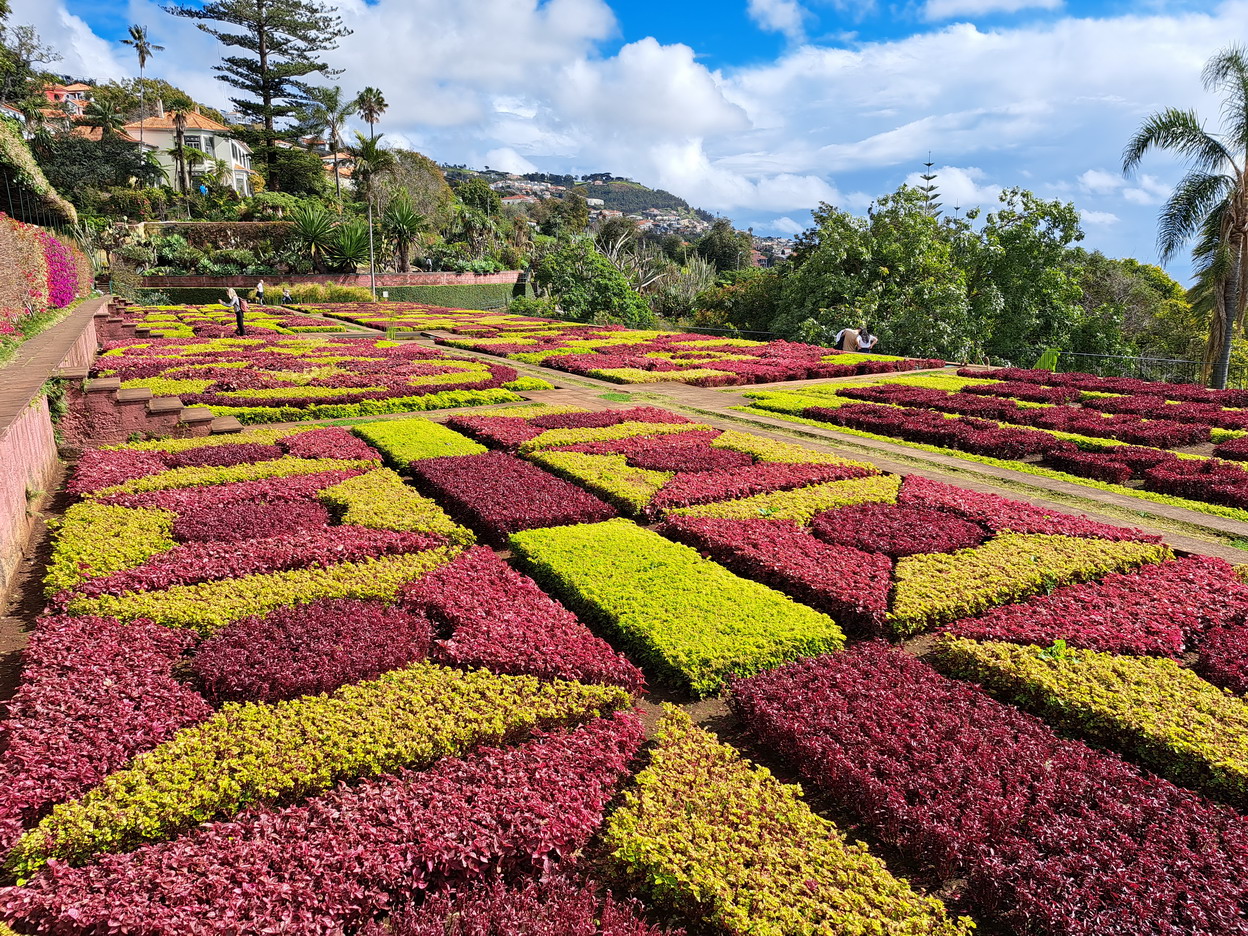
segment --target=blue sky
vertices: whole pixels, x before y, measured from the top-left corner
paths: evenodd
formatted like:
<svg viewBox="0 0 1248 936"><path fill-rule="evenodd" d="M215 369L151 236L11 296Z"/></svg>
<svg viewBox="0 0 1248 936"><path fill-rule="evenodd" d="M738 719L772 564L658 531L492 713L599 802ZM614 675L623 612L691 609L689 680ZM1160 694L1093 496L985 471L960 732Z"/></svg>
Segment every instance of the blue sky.
<svg viewBox="0 0 1248 936"><path fill-rule="evenodd" d="M1015 185L1075 203L1083 214L1087 247L1155 263L1155 215L1183 168L1166 154L1146 158L1140 174L1125 180L1119 170L1123 144L1148 113L1167 105L1191 106L1216 126L1219 103L1200 86L1200 66L1231 41L1248 44L1248 1L1123 3L1058 0L556 0L341 0L338 7L355 31L331 57L348 92L370 84L382 88L391 106L381 126L389 140L419 149L439 161L552 171L612 171L670 191L761 233L795 233L821 200L864 213L872 198L914 180L930 150L946 206L991 208L1001 190ZM64 53L64 69L88 78L126 77L136 69L129 51L116 43L130 22L146 23L154 39L169 48L149 68L215 106L227 96L210 71L222 52L215 42L147 0L13 0L15 23L32 23ZM1180 259L1169 270L1183 280L1189 265Z"/></svg>

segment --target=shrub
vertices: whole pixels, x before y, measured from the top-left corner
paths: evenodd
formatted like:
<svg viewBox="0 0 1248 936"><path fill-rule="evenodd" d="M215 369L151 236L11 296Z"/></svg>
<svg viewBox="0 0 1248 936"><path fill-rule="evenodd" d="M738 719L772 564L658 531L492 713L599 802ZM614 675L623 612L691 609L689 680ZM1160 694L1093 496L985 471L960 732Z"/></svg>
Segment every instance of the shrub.
<svg viewBox="0 0 1248 936"><path fill-rule="evenodd" d="M528 879L509 889L499 877L466 890L440 892L430 895L418 910L409 910L390 917L385 927L371 923L361 931L361 936L475 936L620 936L664 936L667 930L660 931L645 921L642 908L635 900L621 901L593 885L561 876L538 880ZM672 936L683 936L683 931L677 930Z"/></svg>
<svg viewBox="0 0 1248 936"><path fill-rule="evenodd" d="M210 446L193 448L166 455L166 460L170 468L209 467L225 467L271 460L283 457L286 454L280 446L252 443L229 446Z"/></svg>
<svg viewBox="0 0 1248 936"><path fill-rule="evenodd" d="M160 453L147 451L110 451L90 449L83 452L66 487L67 493L79 496L115 486L148 475L165 471L169 466Z"/></svg>
<svg viewBox="0 0 1248 936"><path fill-rule="evenodd" d="M360 527L340 526L297 531L234 543L205 542L182 545L155 557L135 568L85 582L75 589L75 595L86 597L156 591L176 586L243 577L247 575L318 567L338 562L358 562L372 558L422 552L446 544L443 538L430 534L368 529Z"/></svg>
<svg viewBox="0 0 1248 936"><path fill-rule="evenodd" d="M649 762L610 819L603 839L618 874L665 905L692 912L730 934L811 933L969 934L974 926L968 919L950 920L941 901L920 895L890 873L863 845L851 845L833 824L813 813L801 800L800 788L780 783L765 768L751 768L732 747L718 743L710 733L693 726L688 715L668 705Z"/></svg>
<svg viewBox="0 0 1248 936"><path fill-rule="evenodd" d="M1114 484L1123 484L1132 479L1134 473L1131 466L1115 458L1113 454L1104 453L1077 452L1049 452L1044 459L1044 463L1056 469L1083 477Z"/></svg>
<svg viewBox="0 0 1248 936"><path fill-rule="evenodd" d="M905 477L896 501L901 505L945 511L983 525L992 530L1031 534L1059 534L1115 540L1137 540L1141 542L1161 542L1161 537L1135 530L1099 523L1079 515L1071 515L1004 498L998 495L967 490L914 475Z"/></svg>
<svg viewBox="0 0 1248 936"><path fill-rule="evenodd" d="M673 472L662 472L630 467L624 455L590 455L569 451L537 451L529 456L529 460L554 474L586 488L625 514L638 515L642 513L662 487L674 477Z"/></svg>
<svg viewBox="0 0 1248 936"><path fill-rule="evenodd" d="M995 608L979 616L954 622L946 629L951 633L968 638L1048 645L1059 639L1072 646L1112 653L1180 656L1187 642L1205 645L1204 632L1225 622L1237 610L1248 609L1248 588L1235 577L1231 566L1221 559L1192 556L1142 567L1127 574L1111 574L1096 582L1061 587L1047 595L1035 596L1023 602Z"/></svg>
<svg viewBox="0 0 1248 936"><path fill-rule="evenodd" d="M424 459L412 465L412 474L418 484L448 507L451 514L482 534L487 541L501 545L509 534L524 529L601 521L616 516L616 511L603 501L517 457L503 452L487 452L483 454Z"/></svg>
<svg viewBox="0 0 1248 936"><path fill-rule="evenodd" d="M642 739L642 728L632 714L619 714L509 748L484 748L460 758L446 758L426 772L403 771L340 787L303 805L247 812L236 821L205 825L171 842L143 847L130 854L106 855L80 869L57 864L0 898L0 911L26 927L54 926L72 913L80 930L98 925L137 931L233 934L268 930L302 936L354 931L379 913L409 904L437 885L465 883L495 870L533 873L580 849L592 835Z"/></svg>
<svg viewBox="0 0 1248 936"><path fill-rule="evenodd" d="M388 469L379 469L347 480L322 490L318 496L322 504L329 508L340 523L373 528L429 533L445 537L453 543L470 544L475 540L471 532L455 523L431 500L420 495L405 484L399 476Z"/></svg>
<svg viewBox="0 0 1248 936"><path fill-rule="evenodd" d="M628 421L603 427L548 429L538 436L520 443L519 450L523 455L539 450L591 442L607 441L638 436L655 436L712 429L709 425L693 423L667 423Z"/></svg>
<svg viewBox="0 0 1248 936"><path fill-rule="evenodd" d="M868 475L862 468L848 464L815 464L809 465L774 462L765 462L735 469L725 469L693 473L680 473L665 485L651 501L649 506L654 510L662 510L754 496L771 492L791 490L830 481L846 480Z"/></svg>
<svg viewBox="0 0 1248 936"><path fill-rule="evenodd" d="M0 853L6 853L20 835L22 825L40 819L53 804L78 796L142 752L157 745L180 729L208 718L212 711L197 693L173 679L172 668L193 641L191 636L141 621L125 626L110 618L46 616L40 618L25 650L22 682L9 704L0 764L0 784L6 792L0 803Z"/></svg>
<svg viewBox="0 0 1248 936"><path fill-rule="evenodd" d="M252 701L273 703L293 697L333 691L346 684L366 680L428 657L432 634L428 619L375 602L346 599L313 602L298 608L281 608L265 616L239 619L201 644L191 664L206 696L216 704L227 701Z"/></svg>
<svg viewBox="0 0 1248 936"><path fill-rule="evenodd" d="M209 407L216 416L233 415L246 425L279 422L293 422L303 420L348 419L420 411L479 406L522 401L522 397L500 387L491 389L469 389L434 391L419 395L370 399L352 403L310 403L306 405L244 406L213 404Z"/></svg>
<svg viewBox="0 0 1248 936"><path fill-rule="evenodd" d="M623 643L664 677L689 687L697 696L715 693L726 676L757 671L800 656L838 649L844 644L842 631L826 616L802 606L761 585L741 579L683 545L676 544L622 519L602 523L516 533L511 538L512 548L526 570L581 616L596 619L616 632Z"/></svg>
<svg viewBox="0 0 1248 936"><path fill-rule="evenodd" d="M711 444L714 448L722 448L749 454L761 462L772 462L798 464L817 464L850 465L872 474L878 473L878 469L867 463L850 461L828 453L816 451L797 444L780 441L733 430L722 432Z"/></svg>
<svg viewBox="0 0 1248 936"><path fill-rule="evenodd" d="M867 502L894 503L901 480L900 476L871 476L841 481L833 481L786 491L770 492L730 501L673 509L670 513L677 516L710 517L725 519L748 519L762 517L793 520L805 525L818 513L840 507Z"/></svg>
<svg viewBox="0 0 1248 936"><path fill-rule="evenodd" d="M422 767L481 742L497 742L535 728L574 724L627 705L632 698L619 688L541 681L525 676L502 676L482 671L466 673L421 662L366 682L343 687L328 696L306 696L271 705L230 703L208 721L181 731L79 799L62 804L19 842L9 857L8 868L26 877L55 857L77 865L100 851L128 851L145 842L165 840L206 820L231 817L252 804L269 804L321 794L342 780L380 775L405 767Z"/></svg>
<svg viewBox="0 0 1248 936"><path fill-rule="evenodd" d="M353 427L353 431L376 446L386 457L391 464L405 468L415 461L435 457L479 454L486 451L485 447L444 426L426 419L416 418L368 423Z"/></svg>
<svg viewBox="0 0 1248 936"><path fill-rule="evenodd" d="M562 429L601 428L638 423L673 424L690 424L690 420L675 413L652 407L636 407L627 409L576 413L552 413L540 414L533 418L533 424L543 429ZM710 427L703 426L699 428L706 429Z"/></svg>
<svg viewBox="0 0 1248 936"><path fill-rule="evenodd" d="M482 666L494 672L619 685L634 693L644 690L643 673L608 644L591 633L573 614L540 590L532 580L514 570L489 549L475 547L404 589L401 600L404 606L426 616L447 637L436 642L433 656L439 661L458 666Z"/></svg>
<svg viewBox="0 0 1248 936"><path fill-rule="evenodd" d="M1212 628L1203 636L1195 669L1209 681L1238 695L1248 694L1248 633L1240 622L1232 626Z"/></svg>
<svg viewBox="0 0 1248 936"><path fill-rule="evenodd" d="M284 450L291 455L302 458L332 458L348 460L379 460L378 452L342 427L329 427L301 433L283 440L279 443Z"/></svg>
<svg viewBox="0 0 1248 936"><path fill-rule="evenodd" d="M926 554L899 559L894 570L894 601L889 625L898 636L910 636L932 626L979 613L994 605L1015 601L1059 585L1070 584L1173 558L1168 546L1120 542L1054 535L1005 533L979 547L950 554Z"/></svg>
<svg viewBox="0 0 1248 936"><path fill-rule="evenodd" d="M556 389L555 385L543 379L526 375L514 380L508 382L504 384L504 388L514 392L539 391L553 390Z"/></svg>
<svg viewBox="0 0 1248 936"><path fill-rule="evenodd" d="M103 595L93 598L75 598L66 606L71 613L108 615L127 622L144 617L170 627L194 628L206 636L249 614L264 614L285 606L306 604L319 599L348 598L395 601L401 586L452 559L456 548L440 547L421 552L268 573L259 573L189 585L178 585L159 591L129 593L119 596Z"/></svg>
<svg viewBox="0 0 1248 936"><path fill-rule="evenodd" d="M975 681L993 693L1067 730L1128 754L1161 775L1242 808L1248 800L1248 709L1242 700L1214 686L1169 658L1119 656L1069 648L1060 642L1049 648L946 637L937 648L936 666L950 675Z"/></svg>
<svg viewBox="0 0 1248 936"><path fill-rule="evenodd" d="M947 553L979 545L986 537L986 531L980 525L937 511L891 504L865 503L817 514L811 521L811 533L827 543L849 547L871 553L880 553L894 558L927 553Z"/></svg>
<svg viewBox="0 0 1248 936"><path fill-rule="evenodd" d="M179 543L239 542L251 539L280 537L327 527L331 519L325 507L313 501L306 500L273 504L258 501L247 505L246 510L226 509L215 506L187 510L179 514L173 525L173 536Z"/></svg>
<svg viewBox="0 0 1248 936"><path fill-rule="evenodd" d="M755 742L785 758L837 808L845 810L909 859L934 864L941 876L965 878L967 903L988 921L1011 931L1073 936L1113 933L1210 935L1245 932L1244 900L1248 895L1248 828L1239 815L1075 741L1065 740L1035 718L994 700L976 687L945 678L902 651L876 643L803 661L733 684L732 702Z"/></svg>
<svg viewBox="0 0 1248 936"><path fill-rule="evenodd" d="M71 505L60 522L44 583L45 590L49 595L78 586L90 578L105 576L141 565L150 558L175 547L172 535L175 515L167 510L134 509L88 502Z"/></svg>
<svg viewBox="0 0 1248 936"><path fill-rule="evenodd" d="M214 485L321 473L334 470L367 469L376 465L376 461L324 459L305 459L288 456L272 460L221 467L192 467L171 469L94 491L93 497L105 497L121 494L135 494L174 489Z"/></svg>
<svg viewBox="0 0 1248 936"><path fill-rule="evenodd" d="M362 469L318 472L308 475L229 483L218 485L157 491L139 494L121 494L100 498L100 502L118 506L171 510L179 513L216 506L221 507L257 502L278 503L292 503L302 500L314 499L320 491L363 473Z"/></svg>

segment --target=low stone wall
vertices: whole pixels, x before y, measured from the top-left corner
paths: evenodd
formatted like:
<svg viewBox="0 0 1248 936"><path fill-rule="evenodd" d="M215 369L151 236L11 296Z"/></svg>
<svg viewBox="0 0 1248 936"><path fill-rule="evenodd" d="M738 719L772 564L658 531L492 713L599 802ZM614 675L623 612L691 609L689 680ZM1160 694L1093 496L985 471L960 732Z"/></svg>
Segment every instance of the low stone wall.
<svg viewBox="0 0 1248 936"><path fill-rule="evenodd" d="M523 271L505 271L488 274L441 272L422 272L378 274L375 281L378 288L410 286L461 285L515 285L519 280ZM197 276L149 276L141 279L140 287L146 289L177 288L218 288L253 289L262 276ZM367 288L372 284L369 275L295 275L263 277L267 287L276 295L275 287L279 284L320 284L363 287Z"/></svg>
<svg viewBox="0 0 1248 936"><path fill-rule="evenodd" d="M58 464L58 452L46 396L40 396L15 419L0 438L0 558L0 586L7 587L21 562L31 527L29 500L34 493L47 491L56 475Z"/></svg>

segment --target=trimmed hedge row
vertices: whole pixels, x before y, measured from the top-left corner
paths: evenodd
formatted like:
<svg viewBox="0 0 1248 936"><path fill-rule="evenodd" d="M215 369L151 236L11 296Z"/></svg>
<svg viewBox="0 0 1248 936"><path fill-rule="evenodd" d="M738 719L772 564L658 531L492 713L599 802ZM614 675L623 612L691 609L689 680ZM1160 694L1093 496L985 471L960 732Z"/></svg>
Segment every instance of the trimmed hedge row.
<svg viewBox="0 0 1248 936"><path fill-rule="evenodd" d="M1060 728L1121 751L1174 782L1200 791L1243 809L1248 802L1248 705L1167 658L1122 656L1069 648L1061 641L1050 648L945 637L934 656L934 664L948 675L977 682L995 695L1056 724Z"/></svg>
<svg viewBox="0 0 1248 936"><path fill-rule="evenodd" d="M483 741L496 743L534 728L573 724L629 705L632 697L622 689L455 670L419 662L370 681L341 688L329 696L307 696L270 706L260 703L228 704L214 718L183 730L82 797L58 806L12 850L6 868L26 878L55 858L78 865L99 852L128 851L145 842L162 841L207 820L228 817L253 804L279 803L324 792L341 780L385 774L402 767L425 766Z"/></svg>
<svg viewBox="0 0 1248 936"><path fill-rule="evenodd" d="M698 550L734 572L778 590L833 617L843 627L861 633L879 633L887 616L893 564L886 557L818 541L791 520L775 519L736 520L732 519L673 517L659 527L658 533Z"/></svg>
<svg viewBox="0 0 1248 936"><path fill-rule="evenodd" d="M307 420L340 419L386 415L390 414L488 405L524 401L515 393L500 387L480 390L446 390L421 395L339 404L312 404L305 406L241 406L213 405L209 407L215 416L233 415L246 425Z"/></svg>
<svg viewBox="0 0 1248 936"><path fill-rule="evenodd" d="M533 581L513 569L489 549L474 547L402 590L401 605L428 618L445 636L434 644L435 660L455 666L485 667L493 672L618 685L636 694L645 689L642 672L607 643L590 632L572 613L541 591Z"/></svg>
<svg viewBox="0 0 1248 936"><path fill-rule="evenodd" d="M414 461L435 457L479 454L486 451L485 447L438 423L422 418L415 418L367 423L354 426L352 431L375 446L391 464L406 468Z"/></svg>
<svg viewBox="0 0 1248 936"><path fill-rule="evenodd" d="M979 613L992 606L1022 599L1057 585L1070 584L1174 558L1167 546L1053 535L1004 533L978 547L949 554L937 553L899 558L894 571L894 601L888 624L896 636L907 637L937 625Z"/></svg>
<svg viewBox="0 0 1248 936"><path fill-rule="evenodd" d="M110 618L57 616L40 617L23 654L23 681L7 707L0 747L0 854L6 853L22 834L22 826L41 818L54 804L80 795L133 758L184 728L211 716L211 709L198 694L172 677L173 666L194 642L192 636L142 621L124 625Z"/></svg>
<svg viewBox="0 0 1248 936"><path fill-rule="evenodd" d="M851 845L833 824L813 813L801 800L800 788L779 783L765 768L752 768L733 748L717 742L712 734L693 726L688 715L669 705L657 731L657 747L651 752L649 765L636 777L636 787L626 789L623 805L611 815L603 838L616 873L663 904L688 912L695 920L708 919L727 933L885 933L902 936L970 934L974 927L969 919L950 920L941 901L917 894L861 845Z"/></svg>
<svg viewBox="0 0 1248 936"><path fill-rule="evenodd" d="M423 773L406 770L338 788L301 806L251 810L232 822L206 824L171 842L147 846L128 854L106 855L81 868L53 865L25 886L0 892L0 911L26 928L53 928L72 915L75 930L106 928L128 932L201 933L227 936L268 931L300 936L353 932L380 914L408 905L439 885L459 885L495 871L533 874L580 850L593 834L644 736L635 715L621 713L510 748L483 748L462 758L447 758Z"/></svg>
<svg viewBox="0 0 1248 936"><path fill-rule="evenodd" d="M749 519L758 517L793 520L801 524L808 524L816 514L841 507L868 502L895 503L902 478L894 475L877 475L818 484L793 490L769 492L731 501L677 508L669 512L674 516L703 517L726 519Z"/></svg>
<svg viewBox="0 0 1248 936"><path fill-rule="evenodd" d="M175 515L171 511L152 509L133 509L91 502L71 505L55 528L57 532L43 586L48 596L79 586L89 579L103 577L140 566L152 558L175 548L176 544L172 536Z"/></svg>
<svg viewBox="0 0 1248 936"><path fill-rule="evenodd" d="M868 473L878 473L878 469L869 463L852 461L828 453L816 451L797 444L762 437L734 430L726 430L710 443L712 447L747 453L760 462L774 462L778 463L848 465L859 468Z"/></svg>
<svg viewBox="0 0 1248 936"><path fill-rule="evenodd" d="M585 491L511 454L495 451L476 455L450 456L421 460L411 466L412 476L418 486L445 504L452 515L479 532L486 541L501 545L511 533L533 528L602 521L617 516L612 507Z"/></svg>
<svg viewBox="0 0 1248 936"><path fill-rule="evenodd" d="M1061 587L1046 595L1037 596L1020 603L1001 606L976 617L962 619L945 628L954 635L975 639L1046 645L1061 639L1073 647L1123 654L1151 654L1179 657L1189 645L1199 644L1203 657L1210 640L1204 634L1227 622L1232 615L1248 611L1248 587L1237 578L1231 565L1218 558L1190 556L1140 568L1128 574L1110 574L1095 582Z"/></svg>
<svg viewBox="0 0 1248 936"><path fill-rule="evenodd" d="M535 452L528 456L529 460L556 475L587 489L624 513L630 515L641 515L663 486L675 476L674 472L655 471L628 466L625 455L592 455L560 450Z"/></svg>
<svg viewBox="0 0 1248 936"><path fill-rule="evenodd" d="M340 523L370 528L428 533L444 537L451 542L466 545L475 542L472 532L452 521L433 500L422 496L405 484L397 474L388 469L379 469L349 479L320 491L318 498L332 512Z"/></svg>
<svg viewBox="0 0 1248 936"><path fill-rule="evenodd" d="M1079 742L1064 739L1036 718L992 699L979 688L943 676L902 651L879 644L863 644L844 652L806 660L733 684L732 701L755 741L785 758L839 809L844 809L909 858L933 865L945 878L966 878L965 898L984 918L1011 931L1057 936L1136 934L1140 936L1241 936L1248 931L1248 825L1233 809L1216 805Z"/></svg>
<svg viewBox="0 0 1248 936"><path fill-rule="evenodd" d="M712 426L695 423L649 422L628 421L605 426L593 426L585 428L551 428L537 436L519 443L519 453L525 454L561 446L609 441L633 437L658 436L685 432L713 430Z"/></svg>
<svg viewBox="0 0 1248 936"><path fill-rule="evenodd" d="M813 517L810 531L824 542L896 558L927 553L946 553L977 546L987 537L987 531L980 525L939 511L891 504L865 503L823 513Z"/></svg>
<svg viewBox="0 0 1248 936"><path fill-rule="evenodd" d="M727 676L752 673L801 656L841 649L844 635L832 620L761 585L741 579L693 551L622 519L602 523L520 532L510 537L513 550L527 572L581 616L601 621L661 677L682 684L699 696L714 694Z"/></svg>
<svg viewBox="0 0 1248 936"><path fill-rule="evenodd" d="M376 460L305 459L288 456L282 458L219 467L215 466L175 468L137 478L91 492L92 497L103 498L117 495L146 493L165 490L217 485L321 473L336 470L366 470L377 466Z"/></svg>
<svg viewBox="0 0 1248 936"><path fill-rule="evenodd" d="M128 622L143 618L171 627L192 628L207 636L244 617L256 614L265 614L285 606L307 604L320 599L349 598L394 601L403 586L451 560L458 550L454 547L439 547L422 552L347 562L321 567L244 575L236 578L176 586L160 591L72 598L66 606L71 613L107 616Z"/></svg>

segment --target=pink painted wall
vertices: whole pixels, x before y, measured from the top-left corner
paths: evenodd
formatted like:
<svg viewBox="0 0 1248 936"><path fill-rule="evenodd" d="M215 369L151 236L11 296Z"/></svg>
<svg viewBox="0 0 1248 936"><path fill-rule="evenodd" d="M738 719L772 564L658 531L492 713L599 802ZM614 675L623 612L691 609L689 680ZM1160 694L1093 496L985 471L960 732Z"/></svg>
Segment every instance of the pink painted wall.
<svg viewBox="0 0 1248 936"><path fill-rule="evenodd" d="M58 465L58 452L45 396L40 396L9 427L0 440L0 516L0 586L7 586L20 563L30 530L27 492L47 491L55 476Z"/></svg>
<svg viewBox="0 0 1248 936"><path fill-rule="evenodd" d="M487 274L440 272L389 273L376 275L377 287L448 285L481 285L516 284L521 274L519 270ZM261 276L197 276L151 276L143 278L141 284L143 288L181 287L234 288L254 288ZM264 277L267 286L277 295L276 285L284 283L293 285L312 283L370 287L369 275L345 275L295 275Z"/></svg>

